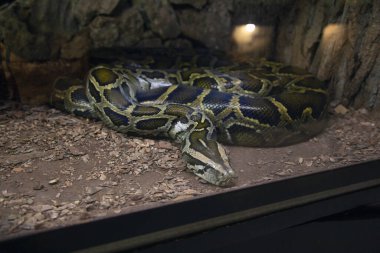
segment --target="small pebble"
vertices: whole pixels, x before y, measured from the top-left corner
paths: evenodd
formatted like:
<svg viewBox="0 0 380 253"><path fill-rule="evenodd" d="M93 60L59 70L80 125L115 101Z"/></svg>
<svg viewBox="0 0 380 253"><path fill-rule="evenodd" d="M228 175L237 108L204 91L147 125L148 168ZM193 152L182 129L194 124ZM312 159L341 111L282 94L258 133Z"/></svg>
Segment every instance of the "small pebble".
<svg viewBox="0 0 380 253"><path fill-rule="evenodd" d="M44 185L39 182L36 182L33 187L33 190L42 190L44 187Z"/></svg>
<svg viewBox="0 0 380 253"><path fill-rule="evenodd" d="M335 113L343 115L347 113L349 110L344 106L340 104L341 105L336 106L334 110L335 112Z"/></svg>
<svg viewBox="0 0 380 253"><path fill-rule="evenodd" d="M99 178L99 180L103 181L107 179L106 175L102 173Z"/></svg>
<svg viewBox="0 0 380 253"><path fill-rule="evenodd" d="M53 179L48 182L50 185L54 185L58 183L60 181L58 180L60 179L56 178L54 179Z"/></svg>

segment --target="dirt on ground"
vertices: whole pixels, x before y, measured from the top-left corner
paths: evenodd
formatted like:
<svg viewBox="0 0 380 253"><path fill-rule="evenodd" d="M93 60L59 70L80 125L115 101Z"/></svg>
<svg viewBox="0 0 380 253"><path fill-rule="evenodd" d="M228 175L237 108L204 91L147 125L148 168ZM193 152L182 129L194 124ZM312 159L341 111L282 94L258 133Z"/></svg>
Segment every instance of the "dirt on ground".
<svg viewBox="0 0 380 253"><path fill-rule="evenodd" d="M107 128L100 123L65 114L49 107L29 107L5 104L0 109L0 239L13 235L32 231L90 221L96 218L116 215L208 194L231 190L210 185L186 170L177 146L165 140L155 140L123 135ZM239 178L233 189L255 185L335 168L346 165L380 158L380 117L364 110L352 111L338 105L331 116L327 129L317 137L299 144L280 148L264 148L227 147L231 164Z"/></svg>

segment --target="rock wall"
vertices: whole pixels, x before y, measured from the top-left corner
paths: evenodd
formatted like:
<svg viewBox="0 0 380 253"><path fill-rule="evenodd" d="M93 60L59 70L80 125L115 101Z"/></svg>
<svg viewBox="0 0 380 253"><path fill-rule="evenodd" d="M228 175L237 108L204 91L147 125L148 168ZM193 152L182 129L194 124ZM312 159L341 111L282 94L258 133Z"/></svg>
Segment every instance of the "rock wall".
<svg viewBox="0 0 380 253"><path fill-rule="evenodd" d="M114 0L105 1L99 0L62 0L58 1L42 0L20 1L0 7L0 23L4 25L0 29L1 39L8 49L24 59L33 61L40 60L71 59L81 58L90 49L105 47L191 47L194 43L215 49L227 50L230 45L231 20L229 13L232 9L233 1L227 0L210 1L204 0L191 1L187 0L146 0L142 1Z"/></svg>
<svg viewBox="0 0 380 253"><path fill-rule="evenodd" d="M284 13L279 20L276 48L276 59L294 65L307 68L321 79L330 81L334 94L334 102L353 106L357 108L363 107L380 110L380 6L380 1L367 1L362 0L352 1L345 0L331 1L315 0L311 1L297 1L288 13Z"/></svg>
<svg viewBox="0 0 380 253"><path fill-rule="evenodd" d="M379 75L380 65L379 52L380 14L380 2L375 0L338 0L334 1L318 0L307 1L299 0L136 0L62 0L58 1L42 0L16 0L0 6L0 34L2 57L2 69L6 71L4 77L13 76L23 102L40 103L46 101L46 96L33 100L33 92L40 94L47 91L46 86L53 78L49 73L79 76L86 70L86 57L90 50L105 47L204 47L232 52L236 48L231 38L235 25L254 22L262 33L257 38L267 37L252 55L264 56L308 69L322 79L330 81L334 95L334 103L342 103L347 106L374 108L380 109ZM41 69L40 73L27 74L21 79L22 72L37 71ZM36 76L44 76L45 79L36 80Z"/></svg>

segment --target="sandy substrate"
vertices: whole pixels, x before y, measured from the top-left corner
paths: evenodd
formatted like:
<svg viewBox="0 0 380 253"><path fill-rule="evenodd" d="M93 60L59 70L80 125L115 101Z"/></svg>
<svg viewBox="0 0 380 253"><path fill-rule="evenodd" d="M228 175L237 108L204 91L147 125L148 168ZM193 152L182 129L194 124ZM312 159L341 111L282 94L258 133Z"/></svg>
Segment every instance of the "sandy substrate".
<svg viewBox="0 0 380 253"><path fill-rule="evenodd" d="M125 213L161 204L228 190L210 185L197 178L190 172L186 171L184 163L181 159L178 147L165 140L154 140L122 135L104 127L100 122L94 122L68 115L47 107L23 108L5 105L0 112L0 239L13 234L90 221L95 218ZM238 176L236 188L245 187L317 172L363 161L380 158L380 117L364 110L352 111L339 110L340 114L332 115L329 126L321 135L306 142L287 147L262 149L258 148L227 147L231 163Z"/></svg>

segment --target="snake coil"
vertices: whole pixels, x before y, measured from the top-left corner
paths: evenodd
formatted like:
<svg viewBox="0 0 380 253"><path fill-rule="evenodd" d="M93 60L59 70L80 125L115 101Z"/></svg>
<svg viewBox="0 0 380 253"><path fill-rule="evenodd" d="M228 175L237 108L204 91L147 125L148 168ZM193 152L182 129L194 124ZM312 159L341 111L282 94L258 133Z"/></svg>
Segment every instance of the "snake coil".
<svg viewBox="0 0 380 253"><path fill-rule="evenodd" d="M279 63L262 60L236 63L207 54L192 54L188 55L166 54L157 54L143 57L139 54L128 56L121 65L99 65L90 70L85 82L64 77L56 79L51 96L51 104L57 108L76 115L101 120L109 127L123 133L131 132L142 135L167 137L181 144L181 151L189 169L202 178L215 185L226 186L233 184L235 176L223 147L220 143L231 145L266 147L288 145L305 140L319 133L324 128L328 95L328 87L326 82L320 81L304 70Z"/></svg>

